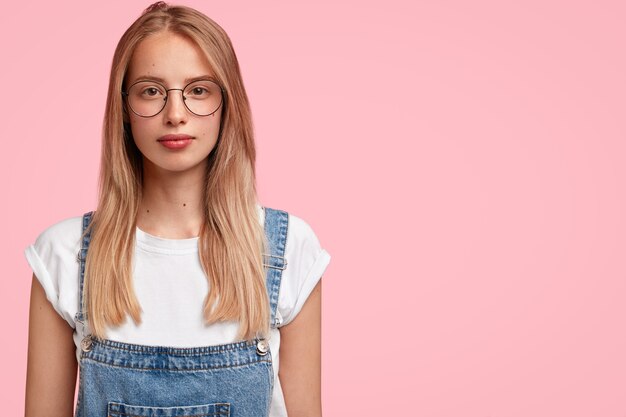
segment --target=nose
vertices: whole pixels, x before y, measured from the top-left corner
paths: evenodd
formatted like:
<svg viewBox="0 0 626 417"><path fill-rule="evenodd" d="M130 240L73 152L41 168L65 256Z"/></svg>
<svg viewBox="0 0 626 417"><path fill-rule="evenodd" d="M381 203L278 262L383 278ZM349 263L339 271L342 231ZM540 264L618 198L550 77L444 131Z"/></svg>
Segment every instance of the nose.
<svg viewBox="0 0 626 417"><path fill-rule="evenodd" d="M170 89L167 93L167 98L164 111L165 123L178 124L182 122L186 122L188 117L188 112L185 104L184 103L183 89ZM176 93L176 91L180 91L180 93Z"/></svg>

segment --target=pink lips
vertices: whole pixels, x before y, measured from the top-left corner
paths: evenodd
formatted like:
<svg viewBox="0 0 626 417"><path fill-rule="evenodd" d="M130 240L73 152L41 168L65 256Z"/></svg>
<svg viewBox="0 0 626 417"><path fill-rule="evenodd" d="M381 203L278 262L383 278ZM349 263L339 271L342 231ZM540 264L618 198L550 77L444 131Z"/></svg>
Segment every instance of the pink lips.
<svg viewBox="0 0 626 417"><path fill-rule="evenodd" d="M188 135L182 134L172 134L166 135L158 139L158 142L164 146L170 149L181 149L189 145L192 141L193 137Z"/></svg>

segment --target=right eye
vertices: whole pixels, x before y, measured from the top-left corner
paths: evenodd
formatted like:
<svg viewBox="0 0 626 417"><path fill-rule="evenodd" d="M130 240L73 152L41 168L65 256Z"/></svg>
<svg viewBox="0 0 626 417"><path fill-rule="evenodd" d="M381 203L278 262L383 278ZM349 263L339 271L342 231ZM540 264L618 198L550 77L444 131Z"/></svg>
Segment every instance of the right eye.
<svg viewBox="0 0 626 417"><path fill-rule="evenodd" d="M155 95L159 92L158 91L157 89L153 87L150 87L144 90L144 94L151 96Z"/></svg>
<svg viewBox="0 0 626 417"><path fill-rule="evenodd" d="M150 82L139 82L131 87L130 96L134 97L137 99L151 100L164 98L166 93L164 88L157 84Z"/></svg>
<svg viewBox="0 0 626 417"><path fill-rule="evenodd" d="M162 93L159 88L152 86L148 87L146 87L142 89L141 95L144 96L151 97L155 97L161 95L162 95Z"/></svg>

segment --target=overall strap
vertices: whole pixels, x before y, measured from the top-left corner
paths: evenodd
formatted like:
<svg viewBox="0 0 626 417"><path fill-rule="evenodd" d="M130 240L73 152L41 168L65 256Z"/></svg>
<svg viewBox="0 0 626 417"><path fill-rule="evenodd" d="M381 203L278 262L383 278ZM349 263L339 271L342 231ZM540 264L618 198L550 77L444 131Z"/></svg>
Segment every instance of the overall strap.
<svg viewBox="0 0 626 417"><path fill-rule="evenodd" d="M83 322L86 320L86 312L83 311L83 289L85 266L86 257L91 237L91 231L83 236L81 243L81 248L78 254L78 260L80 264L79 293L78 308L77 319ZM82 231L83 235L88 226L91 222L94 211L91 211L83 214Z"/></svg>
<svg viewBox="0 0 626 417"><path fill-rule="evenodd" d="M277 309L282 273L287 266L287 261L284 256L286 244L289 219L289 214L285 211L264 207L265 214L264 225L265 232L269 245L269 254L264 254L264 265L267 267L266 284L271 309L270 324L271 328L275 328L282 322L277 316Z"/></svg>

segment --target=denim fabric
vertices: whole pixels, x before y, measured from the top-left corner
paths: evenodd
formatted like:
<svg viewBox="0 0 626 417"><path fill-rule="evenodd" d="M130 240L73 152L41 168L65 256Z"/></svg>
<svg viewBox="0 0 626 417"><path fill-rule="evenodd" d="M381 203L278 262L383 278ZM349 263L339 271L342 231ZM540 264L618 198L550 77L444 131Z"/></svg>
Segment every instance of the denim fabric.
<svg viewBox="0 0 626 417"><path fill-rule="evenodd" d="M98 338L90 334L87 314L82 308L85 261L90 241L90 234L84 237L77 259L80 263L79 306L76 316L77 331L83 331L86 336L82 341L79 368L79 389L75 417L105 416L118 417L142 416L146 417L169 416L218 416L251 417L268 416L274 383L272 359L268 341L259 338L219 345L182 348L133 344ZM266 283L270 304L272 329L277 326L276 314L282 271L288 266L284 256L288 223L288 212L265 207L264 229L270 245L269 252L264 258L267 273ZM94 212L87 212L83 217L83 231L87 227Z"/></svg>

